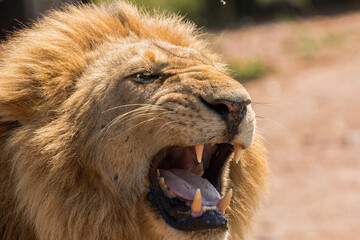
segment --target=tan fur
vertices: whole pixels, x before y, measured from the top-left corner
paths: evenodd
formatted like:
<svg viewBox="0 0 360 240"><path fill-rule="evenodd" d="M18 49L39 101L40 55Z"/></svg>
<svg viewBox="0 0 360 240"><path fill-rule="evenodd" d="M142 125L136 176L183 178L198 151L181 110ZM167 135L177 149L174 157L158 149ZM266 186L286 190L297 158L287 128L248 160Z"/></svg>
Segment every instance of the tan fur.
<svg viewBox="0 0 360 240"><path fill-rule="evenodd" d="M226 75L219 57L212 52L193 26L174 17L160 15L150 16L125 3L119 3L111 6L96 7L92 6L70 7L60 12L52 12L29 29L17 33L5 46L5 52L1 55L0 79L0 239L39 239L44 240L67 239L223 239L228 235L232 239L243 239L249 231L254 213L264 190L267 171L263 146L254 131L255 116L250 106L246 119L241 122L241 132L233 141L247 147L238 165L231 161L228 165L226 188L233 187L234 196L227 215L229 219L229 232L214 230L195 232L182 232L169 227L152 207L146 196L149 187L148 173L152 157L164 147L173 145L186 146L204 142L214 135L213 142L228 141L224 135L224 123L196 100L197 95L208 97L223 97L236 100L237 96L248 97L244 87ZM129 76L140 69L151 71L166 71L170 77L162 84L157 81L150 84L135 83Z"/></svg>

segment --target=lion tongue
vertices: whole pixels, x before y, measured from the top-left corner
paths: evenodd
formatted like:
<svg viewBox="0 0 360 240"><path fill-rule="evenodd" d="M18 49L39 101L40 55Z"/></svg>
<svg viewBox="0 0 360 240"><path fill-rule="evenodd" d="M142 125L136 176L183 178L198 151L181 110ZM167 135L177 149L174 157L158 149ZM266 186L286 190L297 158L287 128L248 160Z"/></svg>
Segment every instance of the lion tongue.
<svg viewBox="0 0 360 240"><path fill-rule="evenodd" d="M200 189L201 193L201 201L203 206L216 206L221 198L220 194L215 188L208 180L197 175L189 171L184 170L180 169L170 169L168 170L160 170L161 177L164 177L166 185L178 196L186 200L193 201L195 194L197 189Z"/></svg>

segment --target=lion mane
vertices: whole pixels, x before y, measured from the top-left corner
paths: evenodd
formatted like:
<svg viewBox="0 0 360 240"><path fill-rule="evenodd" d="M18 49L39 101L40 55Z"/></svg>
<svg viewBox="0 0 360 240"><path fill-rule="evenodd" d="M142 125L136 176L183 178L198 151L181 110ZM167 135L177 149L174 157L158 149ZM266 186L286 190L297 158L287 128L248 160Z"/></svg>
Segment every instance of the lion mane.
<svg viewBox="0 0 360 240"><path fill-rule="evenodd" d="M69 6L60 11L52 11L30 27L14 34L3 46L0 63L0 239L37 239L41 240L72 239L245 239L251 229L251 224L266 187L267 170L264 147L255 129L255 118L249 104L247 112L249 116L241 122L239 135L221 138L224 124L207 106L193 104L199 100L195 96L213 97L218 95L225 96L248 96L243 87L228 76L219 56L213 52L202 35L192 24L178 17L156 13L150 14L124 2L100 6L91 5ZM233 197L225 215L228 221L227 229L210 229L182 231L172 227L161 217L147 197L151 184L148 176L152 158L162 149L169 146L191 146L210 138L210 134L215 137L212 143L225 142L232 138L244 147L239 163L229 160L224 168L222 194L232 187ZM156 73L167 70L167 74L158 79ZM144 75L142 71L151 71L151 75Z"/></svg>

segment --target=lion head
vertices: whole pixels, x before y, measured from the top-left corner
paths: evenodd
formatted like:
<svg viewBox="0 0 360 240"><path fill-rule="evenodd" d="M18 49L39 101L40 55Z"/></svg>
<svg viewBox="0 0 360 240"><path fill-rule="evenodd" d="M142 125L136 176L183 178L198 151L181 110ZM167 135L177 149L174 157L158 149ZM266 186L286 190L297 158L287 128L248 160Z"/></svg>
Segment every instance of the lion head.
<svg viewBox="0 0 360 240"><path fill-rule="evenodd" d="M265 187L266 166L263 147L255 129L255 114L251 106L251 98L243 86L228 75L218 55L212 51L193 25L175 17L141 12L131 5L122 2L113 5L69 7L62 12L52 12L30 28L17 33L5 46L0 65L0 162L1 198L0 235L5 239L188 239L243 239L250 228L253 216Z"/></svg>

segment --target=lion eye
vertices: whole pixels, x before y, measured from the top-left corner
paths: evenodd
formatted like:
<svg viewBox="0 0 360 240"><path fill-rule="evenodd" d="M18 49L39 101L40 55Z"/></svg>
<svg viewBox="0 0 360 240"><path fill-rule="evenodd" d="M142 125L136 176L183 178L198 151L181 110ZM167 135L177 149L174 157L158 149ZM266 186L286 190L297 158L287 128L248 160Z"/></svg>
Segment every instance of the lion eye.
<svg viewBox="0 0 360 240"><path fill-rule="evenodd" d="M143 73L137 73L133 75L133 79L135 82L142 83L146 84L154 82L154 81L160 77L159 75L147 73L145 72L141 72Z"/></svg>

